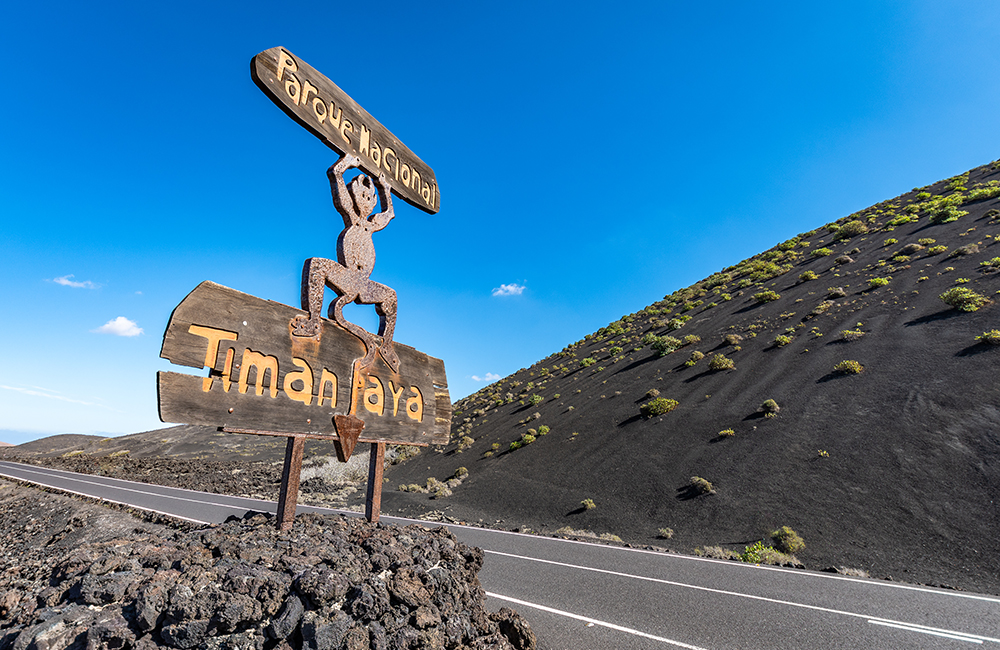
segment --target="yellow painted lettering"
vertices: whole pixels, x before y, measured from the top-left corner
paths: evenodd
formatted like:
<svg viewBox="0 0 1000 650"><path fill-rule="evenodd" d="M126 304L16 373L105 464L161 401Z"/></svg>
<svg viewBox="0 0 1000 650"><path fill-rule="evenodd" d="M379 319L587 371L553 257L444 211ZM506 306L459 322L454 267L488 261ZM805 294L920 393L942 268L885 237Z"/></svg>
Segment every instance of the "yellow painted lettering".
<svg viewBox="0 0 1000 650"><path fill-rule="evenodd" d="M353 126L351 122L347 119L343 119L340 126L339 131L341 137L346 143L351 144L351 141L344 132L353 131Z"/></svg>
<svg viewBox="0 0 1000 650"><path fill-rule="evenodd" d="M369 154L370 136L371 132L364 124L360 124L361 128L358 149L359 154Z"/></svg>
<svg viewBox="0 0 1000 650"><path fill-rule="evenodd" d="M408 165L404 164L400 171L400 176L402 181L406 187L410 187L410 169Z"/></svg>
<svg viewBox="0 0 1000 650"><path fill-rule="evenodd" d="M319 89L313 85L306 79L303 83L302 91L299 97L298 102L299 105L305 105L309 100L309 96L311 92L314 96Z"/></svg>
<svg viewBox="0 0 1000 650"><path fill-rule="evenodd" d="M423 404L422 395L419 389L414 385L410 390L415 393L415 396L409 397L406 401L406 413L409 418L418 422L418 423L422 421L423 409Z"/></svg>
<svg viewBox="0 0 1000 650"><path fill-rule="evenodd" d="M392 166L389 160L390 155L394 158L396 157L395 151L390 147L386 146L383 150L383 164L386 169L392 171Z"/></svg>
<svg viewBox="0 0 1000 650"><path fill-rule="evenodd" d="M341 126L342 110L340 107L336 107L331 99L329 107L329 113L330 125L333 130L339 130Z"/></svg>
<svg viewBox="0 0 1000 650"><path fill-rule="evenodd" d="M419 192L421 185L421 178L419 172L414 168L412 172L410 187L414 189Z"/></svg>
<svg viewBox="0 0 1000 650"><path fill-rule="evenodd" d="M231 385L231 376L235 353L234 349L231 347L226 350L226 358L224 368L222 374L222 383L224 392L229 392Z"/></svg>
<svg viewBox="0 0 1000 650"><path fill-rule="evenodd" d="M392 415L395 417L398 411L399 400L403 393L404 389L401 385L397 390L394 385L390 380L389 385L391 395L392 393L393 403L393 408Z"/></svg>
<svg viewBox="0 0 1000 650"><path fill-rule="evenodd" d="M372 148L370 156L372 160L376 167L380 167L381 163L382 156L382 152L377 142L373 141L371 142Z"/></svg>
<svg viewBox="0 0 1000 650"><path fill-rule="evenodd" d="M224 340L233 341L237 340L238 334L234 332L195 325L189 327L189 333L208 339L208 343L203 367L214 369L217 360L220 342ZM212 385L214 379L210 376L203 379L203 391L208 392ZM232 357L227 352L227 369L231 370ZM228 372L224 376L224 390L228 390Z"/></svg>
<svg viewBox="0 0 1000 650"><path fill-rule="evenodd" d="M337 389L338 381L336 375L324 367L321 373L318 395L319 396L318 403L319 407L323 405L324 399L328 399L330 407L335 408L337 404ZM329 397L326 394L326 387L329 385L331 389Z"/></svg>
<svg viewBox="0 0 1000 650"><path fill-rule="evenodd" d="M292 363L302 370L287 373L284 378L283 389L290 399L301 402L308 406L312 400L313 375L311 369L306 361L296 357L292 357ZM297 381L302 383L302 389L296 389L293 384Z"/></svg>
<svg viewBox="0 0 1000 650"><path fill-rule="evenodd" d="M380 416L384 414L385 406L383 385L377 377L369 376L367 380L371 382L376 386L367 388L364 392L363 402L366 409L367 410Z"/></svg>
<svg viewBox="0 0 1000 650"><path fill-rule="evenodd" d="M430 188L428 184L424 183L421 192L421 196L426 203L430 203Z"/></svg>
<svg viewBox="0 0 1000 650"><path fill-rule="evenodd" d="M294 75L289 74L285 82L284 87L287 95L297 103L301 93L301 84Z"/></svg>
<svg viewBox="0 0 1000 650"><path fill-rule="evenodd" d="M256 396L263 395L265 385L264 380L266 374L270 373L268 384L271 398L276 398L278 391L277 381L278 369L277 358L253 351L248 348L243 353L241 360L241 368L238 382L240 394L245 394L249 386L249 376L252 369L254 373L254 383Z"/></svg>
<svg viewBox="0 0 1000 650"><path fill-rule="evenodd" d="M328 115L326 106L322 99L318 96L312 99L312 106L315 117L320 124L324 123Z"/></svg>
<svg viewBox="0 0 1000 650"><path fill-rule="evenodd" d="M291 56L283 50L279 50L279 55L278 55L276 76L278 81L281 81L285 70L293 73L297 71L297 64Z"/></svg>

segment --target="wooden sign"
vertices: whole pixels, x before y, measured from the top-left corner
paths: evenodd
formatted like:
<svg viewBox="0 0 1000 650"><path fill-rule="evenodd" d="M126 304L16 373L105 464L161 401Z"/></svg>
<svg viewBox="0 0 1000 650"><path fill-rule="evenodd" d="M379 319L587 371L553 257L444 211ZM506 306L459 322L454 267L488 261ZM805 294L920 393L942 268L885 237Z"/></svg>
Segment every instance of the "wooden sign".
<svg viewBox="0 0 1000 650"><path fill-rule="evenodd" d="M308 338L292 335L292 323L305 312L271 301L263 300L208 281L199 284L173 311L165 333L160 356L180 365L208 369L207 377L170 372L158 372L159 417L165 422L212 425L231 430L247 430L304 434L312 438L337 438L335 416L356 416L365 422L359 441L425 445L448 443L450 430L451 406L443 362L397 342L394 346L400 361L398 374L378 360L362 373L357 372L355 361L367 353L363 341L331 320L322 319L320 337Z"/></svg>
<svg viewBox="0 0 1000 650"><path fill-rule="evenodd" d="M282 47L274 47L255 55L251 62L251 75L257 86L287 114L337 152L357 156L363 169L377 177L383 173L395 194L414 206L431 214L440 210L440 195L433 170L403 144L389 131L327 77Z"/></svg>

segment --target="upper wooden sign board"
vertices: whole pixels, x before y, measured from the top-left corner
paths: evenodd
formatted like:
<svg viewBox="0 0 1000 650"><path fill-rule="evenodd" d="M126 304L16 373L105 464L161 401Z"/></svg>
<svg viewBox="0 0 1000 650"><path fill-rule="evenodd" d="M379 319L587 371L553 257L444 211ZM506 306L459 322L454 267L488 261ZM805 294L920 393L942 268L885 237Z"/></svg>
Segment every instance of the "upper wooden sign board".
<svg viewBox="0 0 1000 650"><path fill-rule="evenodd" d="M432 214L440 210L440 194L433 170L411 151L380 123L328 78L284 48L276 46L254 56L251 62L251 74L256 85L276 104L292 118L340 154L352 154L358 157L364 170L376 176L383 174L396 195L418 208Z"/></svg>
<svg viewBox="0 0 1000 650"><path fill-rule="evenodd" d="M170 372L158 372L159 417L165 422L212 425L224 428L311 434L315 437L338 438L334 416L351 414L365 420L361 441L425 445L446 443L449 439L451 406L443 362L397 342L394 346L401 363L398 374L379 361L363 372L356 371L355 360L366 354L363 342L331 320L321 319L322 334L318 339L293 336L290 323L304 312L282 304L257 298L211 282L202 282L171 314L160 355L176 364L208 369L207 377Z"/></svg>

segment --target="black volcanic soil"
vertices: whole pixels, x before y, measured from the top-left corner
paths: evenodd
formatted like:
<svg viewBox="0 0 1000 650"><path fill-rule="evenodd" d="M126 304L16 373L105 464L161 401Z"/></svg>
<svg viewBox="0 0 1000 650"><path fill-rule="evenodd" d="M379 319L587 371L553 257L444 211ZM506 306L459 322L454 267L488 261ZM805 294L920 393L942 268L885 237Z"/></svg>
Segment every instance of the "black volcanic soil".
<svg viewBox="0 0 1000 650"><path fill-rule="evenodd" d="M278 532L270 515L258 515L212 527L146 521L119 511L0 481L0 648L198 648L287 649L295 647L400 650L404 648L495 649L535 648L534 636L524 619L505 607L492 615L484 609L485 595L476 577L483 558L481 550L458 543L446 529L373 525L354 517L298 515L290 532Z"/></svg>

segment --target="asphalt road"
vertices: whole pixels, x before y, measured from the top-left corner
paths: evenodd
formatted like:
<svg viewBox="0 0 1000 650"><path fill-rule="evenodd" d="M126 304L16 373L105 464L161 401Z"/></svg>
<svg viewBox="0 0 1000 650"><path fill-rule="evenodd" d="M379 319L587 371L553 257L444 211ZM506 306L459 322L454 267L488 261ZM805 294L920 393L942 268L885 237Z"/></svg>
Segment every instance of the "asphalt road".
<svg viewBox="0 0 1000 650"><path fill-rule="evenodd" d="M479 577L489 597L489 608L512 607L528 618L543 650L574 650L695 648L708 650L761 648L858 649L1000 647L1000 598L896 583L629 549L448 524L457 539L484 549L487 558ZM0 461L0 475L201 522L216 523L251 510L275 512L276 503L124 481ZM385 516L380 519L385 523L437 525ZM300 506L299 512L356 513Z"/></svg>

